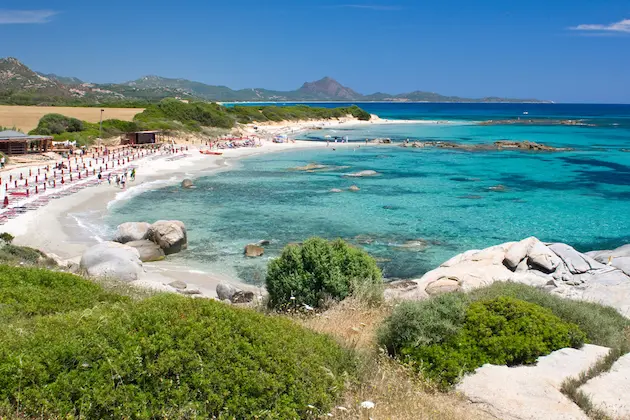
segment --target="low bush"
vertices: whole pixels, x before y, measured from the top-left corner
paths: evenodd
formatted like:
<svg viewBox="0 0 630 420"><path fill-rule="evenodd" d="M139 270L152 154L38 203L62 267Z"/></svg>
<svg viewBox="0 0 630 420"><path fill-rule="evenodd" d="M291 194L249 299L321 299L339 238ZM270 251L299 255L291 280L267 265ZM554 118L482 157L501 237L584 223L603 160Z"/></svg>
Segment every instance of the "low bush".
<svg viewBox="0 0 630 420"><path fill-rule="evenodd" d="M100 286L72 274L33 268L12 267L5 265L0 265L0 323L17 318L28 318L41 315L48 315L91 308L100 303L105 302L109 303L127 301L123 297L105 292Z"/></svg>
<svg viewBox="0 0 630 420"><path fill-rule="evenodd" d="M590 343L602 346L614 348L626 345L627 337L625 333L630 327L630 320L624 317L615 308L594 303L567 299L551 294L543 290L525 285L511 282L497 282L488 287L475 290L468 295L472 301L493 299L502 296L507 296L533 303L549 309L552 313L565 321L576 324L587 336Z"/></svg>
<svg viewBox="0 0 630 420"><path fill-rule="evenodd" d="M30 133L40 135L51 135L60 134L66 132L79 132L84 130L84 126L82 121L75 118L67 117L61 114L51 113L43 116L40 120L37 127Z"/></svg>
<svg viewBox="0 0 630 420"><path fill-rule="evenodd" d="M266 281L266 285L269 296L269 306L276 309L287 309L291 307L300 307L305 304L314 307L322 307L327 299L342 300L353 293L355 288L360 287L364 291L367 286L373 285L377 287L382 284L381 272L377 266L375 260L364 251L350 246L342 240L328 241L321 238L312 238L305 241L303 245L290 245L285 247L280 257L271 261L268 266Z"/></svg>
<svg viewBox="0 0 630 420"><path fill-rule="evenodd" d="M342 391L347 372L354 372L354 360L351 354L341 348L330 338L307 330L283 317L268 317L254 311L235 308L207 299L192 299L175 295L159 295L142 301L100 306L92 310L38 318L22 322L19 328L1 328L0 336L0 415L45 418L239 418L284 419L305 418L328 412Z"/></svg>
<svg viewBox="0 0 630 420"><path fill-rule="evenodd" d="M426 300L417 302L409 301L399 304L390 316L383 323L377 333L379 343L393 355L398 355L402 349L443 343L457 334L465 321L466 312L469 302L467 296L461 293L448 293Z"/></svg>
<svg viewBox="0 0 630 420"><path fill-rule="evenodd" d="M418 304L416 308L407 304L397 307L380 334L381 344L393 354L406 359L420 370L425 376L445 388L455 383L462 374L471 372L486 363L514 365L532 363L539 357L565 347L581 348L587 336L574 324L563 321L549 310L538 305L509 297L502 297L470 303L462 317L463 303L466 297L440 297ZM393 325L394 319L404 323L403 329ZM445 316L447 321L440 321L439 316Z"/></svg>

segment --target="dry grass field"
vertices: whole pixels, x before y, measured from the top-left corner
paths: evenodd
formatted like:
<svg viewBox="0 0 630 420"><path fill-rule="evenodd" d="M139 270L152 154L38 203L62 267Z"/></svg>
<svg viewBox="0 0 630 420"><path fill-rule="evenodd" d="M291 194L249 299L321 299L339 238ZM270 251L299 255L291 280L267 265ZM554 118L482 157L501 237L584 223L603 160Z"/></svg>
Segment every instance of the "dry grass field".
<svg viewBox="0 0 630 420"><path fill-rule="evenodd" d="M10 106L0 105L0 126L9 127L16 127L21 130L27 132L35 128L43 115L50 113L58 113L67 116L90 122L99 122L100 118L100 108L96 107L56 107L34 106ZM127 121L131 121L135 115L143 111L141 108L104 108L103 119L118 119Z"/></svg>

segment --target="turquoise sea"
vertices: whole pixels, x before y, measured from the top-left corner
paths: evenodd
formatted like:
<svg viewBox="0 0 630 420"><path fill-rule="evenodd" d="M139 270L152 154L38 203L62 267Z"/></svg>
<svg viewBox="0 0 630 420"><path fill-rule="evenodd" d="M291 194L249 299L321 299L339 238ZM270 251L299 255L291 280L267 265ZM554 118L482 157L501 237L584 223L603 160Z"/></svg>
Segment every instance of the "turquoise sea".
<svg viewBox="0 0 630 420"><path fill-rule="evenodd" d="M630 105L504 104L358 104L383 118L441 120L442 124L416 124L372 125L332 130L318 130L297 137L316 141L328 136L347 136L358 143L355 149L297 151L247 158L229 171L195 180L197 189L183 190L176 186L155 189L113 206L106 222L111 229L121 222L162 218L183 220L189 228L190 249L171 258L187 263L191 268L221 273L255 283L264 280L264 265L288 242L298 242L315 235L330 238L340 237L361 246L377 258L387 278L416 278L457 253L535 235L544 241L563 241L583 250L614 247L630 242ZM405 139L446 140L468 143L484 143L502 139L527 140L575 149L569 152L537 153L514 151L471 151L431 149L407 149L397 146L359 147L366 138L387 137L399 142ZM531 125L479 126L479 121L516 117L551 119L581 119L590 126ZM241 253L245 244L265 239L273 241L262 259L245 259ZM331 166L320 172L302 172L289 170L313 162ZM379 172L379 176L347 179L343 174L370 169ZM361 188L358 192L347 191L352 184ZM334 188L345 190L340 193L329 192Z"/></svg>

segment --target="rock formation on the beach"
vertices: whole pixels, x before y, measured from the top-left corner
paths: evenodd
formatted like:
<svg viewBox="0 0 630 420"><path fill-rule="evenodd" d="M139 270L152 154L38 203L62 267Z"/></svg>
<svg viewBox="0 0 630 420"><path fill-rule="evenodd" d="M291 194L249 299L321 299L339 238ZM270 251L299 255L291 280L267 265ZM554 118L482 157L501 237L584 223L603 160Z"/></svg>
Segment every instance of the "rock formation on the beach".
<svg viewBox="0 0 630 420"><path fill-rule="evenodd" d="M127 242L126 245L135 248L139 253L140 258L142 262L151 262L163 260L165 258L165 254L161 247L154 242L145 239L143 240Z"/></svg>
<svg viewBox="0 0 630 420"><path fill-rule="evenodd" d="M419 279L411 281L405 281L405 285L390 284L386 292L387 298L416 300L426 298L430 295L447 291L468 291L500 281L511 281L545 289L549 292L568 298L595 302L614 307L623 315L630 317L630 277L625 271L627 246L611 252L621 257L610 260L610 265L605 265L588 255L580 253L568 245L560 243L545 244L533 237L517 242L511 242L495 246L482 250L471 250L452 258ZM597 258L608 259L608 254L602 250Z"/></svg>
<svg viewBox="0 0 630 420"><path fill-rule="evenodd" d="M192 180L190 179L184 179L181 184L181 187L185 189L188 189L193 188L194 185Z"/></svg>
<svg viewBox="0 0 630 420"><path fill-rule="evenodd" d="M261 246L254 244L247 244L244 249L244 253L246 257L259 257L263 255L264 253L264 248Z"/></svg>
<svg viewBox="0 0 630 420"><path fill-rule="evenodd" d="M134 241L138 241L142 240L147 239L149 230L151 226L149 223L143 222L127 222L119 225L113 239L114 242L125 243Z"/></svg>
<svg viewBox="0 0 630 420"><path fill-rule="evenodd" d="M176 253L187 248L187 234L185 226L181 221L171 220L170 221L162 220L154 223L151 226L148 233L148 239L154 242L160 246L166 255L168 255Z"/></svg>
<svg viewBox="0 0 630 420"><path fill-rule="evenodd" d="M81 268L85 270L90 277L112 278L126 282L132 282L138 279L143 273L142 264L138 250L129 246L115 242L104 242L93 246L86 250L82 256L80 263Z"/></svg>
<svg viewBox="0 0 630 420"><path fill-rule="evenodd" d="M224 301L228 301L235 304L244 303L251 303L254 299L254 293L250 291L244 291L229 283L221 282L216 287L216 293L219 300Z"/></svg>
<svg viewBox="0 0 630 420"><path fill-rule="evenodd" d="M602 264L609 264L621 270L629 276L630 276L630 243L613 250L595 251L587 252L586 254Z"/></svg>
<svg viewBox="0 0 630 420"><path fill-rule="evenodd" d="M400 144L401 147L422 148L431 148L454 149L469 151L515 150L524 151L557 152L574 150L570 148L563 148L555 147L539 143L528 141L499 140L492 143L471 144L446 141L423 141L405 142Z"/></svg>

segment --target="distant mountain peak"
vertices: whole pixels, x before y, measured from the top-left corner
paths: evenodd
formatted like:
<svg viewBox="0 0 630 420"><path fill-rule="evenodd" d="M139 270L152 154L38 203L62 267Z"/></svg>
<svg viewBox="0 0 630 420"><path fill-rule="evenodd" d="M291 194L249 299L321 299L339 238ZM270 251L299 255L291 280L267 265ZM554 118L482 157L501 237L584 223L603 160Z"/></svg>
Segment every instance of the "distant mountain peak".
<svg viewBox="0 0 630 420"><path fill-rule="evenodd" d="M312 82L305 82L299 90L299 91L310 94L323 98L338 100L355 100L361 98L362 95L349 88L344 86L331 77L327 76L319 80Z"/></svg>

